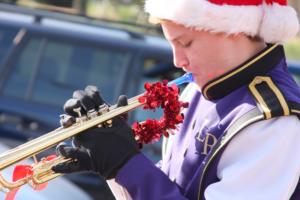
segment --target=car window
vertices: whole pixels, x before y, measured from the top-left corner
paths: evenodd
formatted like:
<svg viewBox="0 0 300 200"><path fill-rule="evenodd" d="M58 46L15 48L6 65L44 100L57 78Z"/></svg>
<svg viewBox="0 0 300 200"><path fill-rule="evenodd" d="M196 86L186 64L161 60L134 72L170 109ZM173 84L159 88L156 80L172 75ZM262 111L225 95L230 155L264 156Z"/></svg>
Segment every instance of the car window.
<svg viewBox="0 0 300 200"><path fill-rule="evenodd" d="M0 27L0 64L3 62L5 57L6 57L9 50L13 43L13 39L14 39L16 35L18 30L13 28L9 28L1 26ZM0 65L0 68L1 68L2 65Z"/></svg>
<svg viewBox="0 0 300 200"><path fill-rule="evenodd" d="M34 38L25 46L21 53L16 59L14 63L11 67L11 72L6 82L5 83L3 90L3 94L7 96L10 96L24 99L28 97L30 82L32 80L34 73L34 67L36 67L36 62L38 58L37 49L39 49L39 47L41 43L41 38Z"/></svg>
<svg viewBox="0 0 300 200"><path fill-rule="evenodd" d="M138 90L138 94L140 94L145 91L144 86L146 82L154 83L158 81L162 81L165 79L169 81L173 80L173 79L177 78L183 74L183 72L181 71L172 70L168 70L168 72L164 72L164 74L163 74L159 72L154 72L158 74L154 75L150 75L150 76L145 75L141 77L139 86ZM164 68L165 66L170 64L170 60L166 58L158 58L146 57L143 61L143 71L146 72L145 74L150 71L160 71L160 70L156 68ZM155 118L157 119L161 117L163 112L162 113L162 109L157 109L155 112L151 111L146 111L141 109L137 109L134 114L135 117L137 121L142 121L148 118ZM185 86L180 86L180 90L181 92L184 87Z"/></svg>
<svg viewBox="0 0 300 200"><path fill-rule="evenodd" d="M298 85L300 85L300 74L296 72L290 74L292 74L292 76Z"/></svg>
<svg viewBox="0 0 300 200"><path fill-rule="evenodd" d="M143 121L147 119L148 118L157 119L161 117L162 115L162 111L161 109L157 109L155 112L146 110L141 109L143 108L139 108L135 110L134 116L136 121ZM146 82L153 83L157 82L158 81L162 81L160 77L158 76L151 77L143 76L142 76L140 80L140 82L138 90L138 94L145 92L144 85ZM143 71L149 70L150 69L163 61L157 58L152 58L148 57L150 58L145 58L143 61Z"/></svg>
<svg viewBox="0 0 300 200"><path fill-rule="evenodd" d="M107 48L85 44L82 44L52 40L47 43L45 48L35 86L33 93L32 99L39 102L60 105L71 96L73 91L77 89L84 89L85 86L90 85L97 85L108 101L112 101L119 80L122 75L122 71L126 70L132 55L128 52L124 52Z"/></svg>
<svg viewBox="0 0 300 200"><path fill-rule="evenodd" d="M39 62L39 66L36 75L35 82L32 86L31 93L31 100L36 102L49 104L57 106L61 106L72 94L74 90L83 89L87 85L97 85L108 101L112 100L115 94L116 87L124 71L129 64L131 57L130 51L124 52L106 47L99 46L72 41L65 41L53 39L48 39L43 48ZM32 67L34 59L27 59L29 54L37 54L37 47L32 48L35 39L32 39L27 46L27 49L23 51L17 60L17 64L11 75L7 83L4 94L17 97L22 97L28 86L25 82L30 80L30 77L34 73ZM9 91L13 86L16 86L23 89L17 93ZM22 73L22 79L14 77L20 75L20 71L25 71L31 75Z"/></svg>

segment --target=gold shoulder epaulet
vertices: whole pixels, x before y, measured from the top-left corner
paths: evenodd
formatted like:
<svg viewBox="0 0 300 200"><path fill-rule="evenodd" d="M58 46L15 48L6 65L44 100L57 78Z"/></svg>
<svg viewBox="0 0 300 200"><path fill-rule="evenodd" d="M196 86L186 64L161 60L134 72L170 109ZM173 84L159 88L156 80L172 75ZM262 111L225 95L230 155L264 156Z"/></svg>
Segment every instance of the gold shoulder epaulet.
<svg viewBox="0 0 300 200"><path fill-rule="evenodd" d="M251 93L255 99L257 104L257 106L263 113L265 117L265 119L269 119L274 117L291 115L291 113L288 102L287 103L286 99L280 90L275 84L271 78L272 77L264 76L258 76L253 79L253 80L249 85L249 89Z"/></svg>

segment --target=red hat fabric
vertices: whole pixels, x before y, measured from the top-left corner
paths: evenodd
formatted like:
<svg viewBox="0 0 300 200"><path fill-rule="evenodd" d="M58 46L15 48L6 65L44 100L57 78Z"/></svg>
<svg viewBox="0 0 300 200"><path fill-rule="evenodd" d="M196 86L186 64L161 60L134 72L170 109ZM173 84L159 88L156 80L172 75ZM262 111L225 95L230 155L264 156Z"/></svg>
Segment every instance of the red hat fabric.
<svg viewBox="0 0 300 200"><path fill-rule="evenodd" d="M152 17L160 19L170 20L176 23L184 25L188 27L193 27L200 30L205 30L213 32L221 32L231 34L245 33L246 34L253 37L259 37L267 43L282 43L296 35L299 29L299 24L296 11L292 7L288 6L286 0L146 0L145 7L145 11L149 13Z"/></svg>

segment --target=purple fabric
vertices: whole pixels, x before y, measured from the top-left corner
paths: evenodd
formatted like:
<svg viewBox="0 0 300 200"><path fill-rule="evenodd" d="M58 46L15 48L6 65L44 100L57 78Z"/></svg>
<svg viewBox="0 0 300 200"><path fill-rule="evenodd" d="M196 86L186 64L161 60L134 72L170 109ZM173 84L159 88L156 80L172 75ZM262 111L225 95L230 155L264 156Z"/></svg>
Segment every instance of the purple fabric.
<svg viewBox="0 0 300 200"><path fill-rule="evenodd" d="M148 160L141 154L134 157L120 170L116 178L117 182L126 188L134 200L149 200L188 199L193 200L198 198L199 184L199 180L203 170L204 164L210 155L209 152L210 148L206 148L205 142L212 143L215 137L218 141L227 128L240 117L254 108L256 104L252 96L248 90L247 86L243 86L223 98L216 101L209 101L203 98L202 94L195 89L190 91L191 96L189 100L190 104L188 109L185 110L185 120L174 137L172 149L166 152L165 158L161 163L161 169L158 168ZM267 74L271 77L278 86L289 101L300 102L300 92L296 83L287 72L285 60L283 60L278 66ZM222 153L220 153L212 164L207 173L207 177L204 181L205 186L213 183L219 180L216 174L218 163Z"/></svg>
<svg viewBox="0 0 300 200"><path fill-rule="evenodd" d="M142 154L138 154L130 160L126 164L119 172L115 180L120 184L127 187L126 188L134 200L166 200L170 199L179 200L188 200L180 192L176 184L170 180L167 176Z"/></svg>
<svg viewBox="0 0 300 200"><path fill-rule="evenodd" d="M300 198L300 183L298 183L298 184L294 192L294 193L290 199L291 200L299 200Z"/></svg>
<svg viewBox="0 0 300 200"><path fill-rule="evenodd" d="M273 80L279 88L287 100L295 102L300 102L300 91L297 84L290 74L288 72L286 62L284 58L279 65L274 70L270 71L267 75L271 76Z"/></svg>

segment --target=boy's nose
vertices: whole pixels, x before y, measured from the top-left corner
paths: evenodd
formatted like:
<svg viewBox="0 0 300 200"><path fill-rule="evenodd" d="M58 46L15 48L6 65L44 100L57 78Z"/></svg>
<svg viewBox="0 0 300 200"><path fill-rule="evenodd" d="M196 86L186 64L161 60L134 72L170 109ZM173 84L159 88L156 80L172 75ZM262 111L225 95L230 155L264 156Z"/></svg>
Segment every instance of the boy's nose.
<svg viewBox="0 0 300 200"><path fill-rule="evenodd" d="M185 67L189 65L189 62L186 56L182 51L174 49L173 52L173 61L175 66L179 68Z"/></svg>

